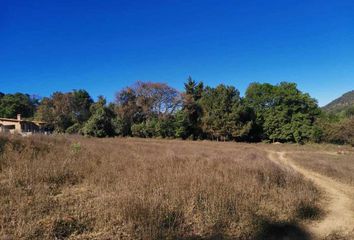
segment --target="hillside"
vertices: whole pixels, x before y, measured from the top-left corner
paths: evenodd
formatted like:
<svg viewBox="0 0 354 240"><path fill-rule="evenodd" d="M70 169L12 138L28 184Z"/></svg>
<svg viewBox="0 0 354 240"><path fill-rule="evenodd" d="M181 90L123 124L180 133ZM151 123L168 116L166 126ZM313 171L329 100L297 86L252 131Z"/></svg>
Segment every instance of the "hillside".
<svg viewBox="0 0 354 240"><path fill-rule="evenodd" d="M322 108L326 111L329 112L337 113L342 111L348 108L349 107L354 106L354 90L353 90L344 94L340 97L334 100Z"/></svg>

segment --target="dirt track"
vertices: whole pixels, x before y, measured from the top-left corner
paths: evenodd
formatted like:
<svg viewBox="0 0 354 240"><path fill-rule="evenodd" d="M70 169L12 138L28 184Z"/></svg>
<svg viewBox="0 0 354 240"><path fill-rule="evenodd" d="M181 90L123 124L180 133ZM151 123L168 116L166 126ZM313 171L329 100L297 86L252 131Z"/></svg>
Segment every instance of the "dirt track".
<svg viewBox="0 0 354 240"><path fill-rule="evenodd" d="M314 182L326 195L325 208L326 213L323 219L308 226L308 230L317 237L322 238L327 236L332 233L339 232L345 235L353 232L354 228L354 198L353 200L354 192L353 187L336 181L330 178L306 169L295 164L293 162L286 154L286 152L269 152L269 159L282 166L295 171L303 175Z"/></svg>

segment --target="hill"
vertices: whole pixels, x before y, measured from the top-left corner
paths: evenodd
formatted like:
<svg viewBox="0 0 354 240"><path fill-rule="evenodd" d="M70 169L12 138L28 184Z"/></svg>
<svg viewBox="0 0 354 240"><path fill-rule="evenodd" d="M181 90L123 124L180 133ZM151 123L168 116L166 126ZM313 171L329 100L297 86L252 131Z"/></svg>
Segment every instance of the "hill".
<svg viewBox="0 0 354 240"><path fill-rule="evenodd" d="M323 110L328 111L326 112L338 113L349 108L350 107L354 106L354 90L353 90L344 94L340 97L334 100L325 106L324 105Z"/></svg>

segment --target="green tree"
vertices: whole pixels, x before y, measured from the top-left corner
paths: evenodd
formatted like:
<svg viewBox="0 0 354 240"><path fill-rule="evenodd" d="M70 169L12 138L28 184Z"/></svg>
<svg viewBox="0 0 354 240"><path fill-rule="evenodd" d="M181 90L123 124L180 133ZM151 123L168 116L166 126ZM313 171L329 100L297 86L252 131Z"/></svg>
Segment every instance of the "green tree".
<svg viewBox="0 0 354 240"><path fill-rule="evenodd" d="M146 137L145 132L145 127L146 129L145 122L140 122L142 123L138 123L132 124L131 128L131 132L132 136L137 137L145 138Z"/></svg>
<svg viewBox="0 0 354 240"><path fill-rule="evenodd" d="M204 86L203 82L199 82L198 84L195 80L193 80L191 76L189 76L186 83L184 84L185 90L185 94L188 95L192 96L192 97L194 101L198 101L202 96L203 90L204 90Z"/></svg>
<svg viewBox="0 0 354 240"><path fill-rule="evenodd" d="M27 94L17 93L13 94L1 94L0 103L0 117L11 118L16 118L17 114L21 114L23 118L32 118L34 115L38 101L37 99Z"/></svg>
<svg viewBox="0 0 354 240"><path fill-rule="evenodd" d="M183 138L190 137L196 139L202 136L201 120L203 113L202 106L201 108L200 101L204 88L203 82L198 83L189 76L188 81L184 84L185 88L185 92L183 96L183 105L184 117L183 121L179 121L179 124L184 124L184 126L180 125L179 127L179 135L183 136ZM180 132L184 128L185 134Z"/></svg>
<svg viewBox="0 0 354 240"><path fill-rule="evenodd" d="M183 110L179 110L175 115L175 137L184 139L188 138L190 133L189 129L191 129L189 118L187 111Z"/></svg>
<svg viewBox="0 0 354 240"><path fill-rule="evenodd" d="M133 88L128 87L122 90L116 94L116 110L117 114L120 124L120 131L119 131L122 136L127 136L132 135L132 125L145 121L143 112L142 107L137 105L137 96Z"/></svg>
<svg viewBox="0 0 354 240"><path fill-rule="evenodd" d="M81 124L88 120L89 119L91 115L90 108L94 101L93 100L87 91L80 89L82 90L74 90L72 93L72 100L71 100L73 119L74 117L74 122L77 123Z"/></svg>
<svg viewBox="0 0 354 240"><path fill-rule="evenodd" d="M256 113L256 124L258 130L256 134L258 138L272 141L289 142L301 142L310 140L315 131L314 124L316 118L320 112L316 100L312 98L307 94L301 92L294 83L283 82L275 86L268 84L264 84L254 83L250 85L246 92L245 100L246 104L254 109Z"/></svg>
<svg viewBox="0 0 354 240"><path fill-rule="evenodd" d="M344 117L350 118L354 118L354 106L352 106L348 107L345 111L344 115L346 116Z"/></svg>
<svg viewBox="0 0 354 240"><path fill-rule="evenodd" d="M233 106L228 118L228 123L231 134L233 138L234 139L238 141L255 141L255 140L252 135L253 132L255 127L255 114L252 108L245 106L242 100L240 102L233 104Z"/></svg>
<svg viewBox="0 0 354 240"><path fill-rule="evenodd" d="M250 108L246 108L242 105L240 96L238 90L231 86L219 85L215 88L207 87L204 92L200 101L204 112L202 119L202 124L204 132L212 139L223 140L230 140L234 139L238 140L245 139L251 130L253 124L252 120L253 116Z"/></svg>
<svg viewBox="0 0 354 240"><path fill-rule="evenodd" d="M98 102L92 105L91 107L92 115L84 125L82 129L82 133L87 136L100 137L100 138L105 137L109 137L114 136L117 134L116 129L116 120L115 122L116 117L114 113L111 109L106 106L106 101L105 99L101 97Z"/></svg>
<svg viewBox="0 0 354 240"><path fill-rule="evenodd" d="M256 115L255 124L254 129L252 133L252 137L257 140L267 139L267 136L265 134L264 124L266 115L270 112L274 105L275 86L267 83L261 84L257 83L253 83L249 85L246 91L245 98L245 105L253 109Z"/></svg>
<svg viewBox="0 0 354 240"><path fill-rule="evenodd" d="M132 130L131 128L132 134L133 136L137 137L150 138L159 136L158 129L158 120L155 118L151 118L153 119L148 119L147 121L135 124L132 125Z"/></svg>
<svg viewBox="0 0 354 240"><path fill-rule="evenodd" d="M156 127L156 131L157 135L155 136L166 138L171 138L175 137L176 133L176 124L175 117L173 116L165 116L167 117L163 117L159 118Z"/></svg>
<svg viewBox="0 0 354 240"><path fill-rule="evenodd" d="M36 119L43 121L48 122L56 132L66 132L68 129L68 133L77 133L80 131L80 127L90 118L91 114L90 108L93 103L93 101L87 91L83 90L75 90L72 92L64 93L60 92L56 92L52 94L49 98L43 98L40 103L36 112Z"/></svg>

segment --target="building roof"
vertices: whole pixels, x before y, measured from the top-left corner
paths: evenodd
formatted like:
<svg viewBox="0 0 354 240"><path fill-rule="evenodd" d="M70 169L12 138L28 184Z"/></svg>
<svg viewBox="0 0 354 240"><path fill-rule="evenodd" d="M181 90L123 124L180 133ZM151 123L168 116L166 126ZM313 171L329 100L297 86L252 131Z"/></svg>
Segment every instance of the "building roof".
<svg viewBox="0 0 354 240"><path fill-rule="evenodd" d="M40 121L32 121L19 119L5 118L0 118L0 121L16 122L20 122L21 124L21 122L40 124L46 124L46 122Z"/></svg>

